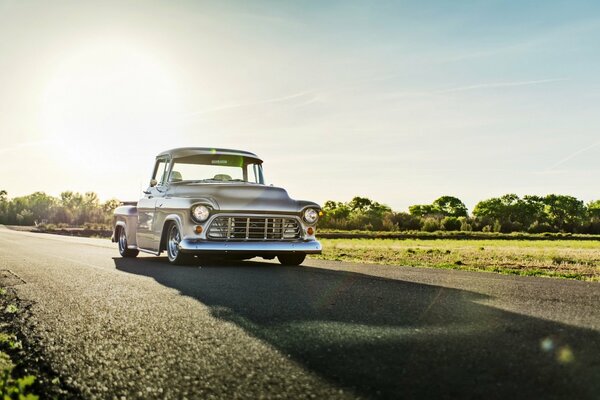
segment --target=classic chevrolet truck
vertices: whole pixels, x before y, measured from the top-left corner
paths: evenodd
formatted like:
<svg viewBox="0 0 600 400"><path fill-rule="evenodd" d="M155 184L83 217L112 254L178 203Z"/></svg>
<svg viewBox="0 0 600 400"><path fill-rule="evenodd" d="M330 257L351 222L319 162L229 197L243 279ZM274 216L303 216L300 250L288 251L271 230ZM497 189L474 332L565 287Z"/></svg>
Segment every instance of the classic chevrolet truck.
<svg viewBox="0 0 600 400"><path fill-rule="evenodd" d="M185 264L202 255L216 255L237 259L245 259L259 256L268 259L277 258L283 265L300 265L308 254L321 254L321 246L315 237L315 228L322 211L315 202L292 200L284 189L266 185L263 176L262 160L252 153L238 150L205 148L179 148L160 153L156 158L149 186L136 205L122 205L115 210L112 241L117 242L121 257L135 257L142 251L157 255L166 250L170 262L174 264Z"/></svg>

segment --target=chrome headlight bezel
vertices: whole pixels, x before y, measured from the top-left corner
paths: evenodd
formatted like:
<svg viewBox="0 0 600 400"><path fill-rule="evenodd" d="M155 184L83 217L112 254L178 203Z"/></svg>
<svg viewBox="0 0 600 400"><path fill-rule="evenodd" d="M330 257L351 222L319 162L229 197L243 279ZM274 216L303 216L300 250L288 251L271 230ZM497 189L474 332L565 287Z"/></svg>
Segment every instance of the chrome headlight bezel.
<svg viewBox="0 0 600 400"><path fill-rule="evenodd" d="M193 206L192 206L190 210L190 213L193 220L198 223L202 223L207 221L209 219L211 210L209 207L203 204L197 204Z"/></svg>
<svg viewBox="0 0 600 400"><path fill-rule="evenodd" d="M319 218L319 211L313 208L307 208L303 213L303 220L307 223L311 225L315 225Z"/></svg>

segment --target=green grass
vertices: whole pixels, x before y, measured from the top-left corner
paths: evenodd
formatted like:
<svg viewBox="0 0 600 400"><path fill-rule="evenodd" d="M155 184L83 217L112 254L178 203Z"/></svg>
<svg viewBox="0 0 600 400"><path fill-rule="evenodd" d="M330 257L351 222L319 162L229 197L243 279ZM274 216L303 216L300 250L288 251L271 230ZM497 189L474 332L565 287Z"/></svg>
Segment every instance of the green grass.
<svg viewBox="0 0 600 400"><path fill-rule="evenodd" d="M383 239L320 239L323 245L323 254L315 257L321 259L409 266L493 272L505 274L564 278L581 280L600 281L600 241L554 240L466 240L439 239L434 241L410 239L405 240Z"/></svg>
<svg viewBox="0 0 600 400"><path fill-rule="evenodd" d="M3 400L38 400L39 396L35 394L31 393L31 386L36 382L36 377L32 375L19 376L15 375L15 370L18 364L11 356L23 351L23 344L14 334L3 331L7 326L5 317L10 314L10 318L14 318L13 315L19 312L19 308L15 304L9 303L3 310L4 315L0 315L3 322L0 326L0 398ZM7 292L5 288L0 288L0 296L7 296ZM10 300L3 298L3 303Z"/></svg>
<svg viewBox="0 0 600 400"><path fill-rule="evenodd" d="M4 311L4 312L12 314L16 313L18 311L18 307L17 306L13 304L8 304L10 305L7 305Z"/></svg>
<svg viewBox="0 0 600 400"><path fill-rule="evenodd" d="M399 239L410 239L433 240L445 239L468 240L490 240L494 239L511 240L540 240L544 241L553 240L569 240L582 241L586 240L593 241L600 240L600 235L586 234L558 233L537 233L517 232L509 233L487 232L443 231L428 232L420 231L370 231L348 230L319 229L317 235L319 238L336 239L362 238Z"/></svg>

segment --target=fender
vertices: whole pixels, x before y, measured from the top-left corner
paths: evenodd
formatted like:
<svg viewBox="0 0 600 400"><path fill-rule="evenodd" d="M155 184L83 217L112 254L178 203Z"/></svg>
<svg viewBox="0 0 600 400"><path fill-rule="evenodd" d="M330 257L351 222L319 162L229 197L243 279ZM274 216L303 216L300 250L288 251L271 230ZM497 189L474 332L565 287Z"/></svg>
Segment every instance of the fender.
<svg viewBox="0 0 600 400"><path fill-rule="evenodd" d="M183 223L180 216L176 214L168 214L165 219L163 225L161 229L161 239L160 239L158 255L164 250L166 250L166 240L167 232L165 228L168 225L173 222L176 224L180 232L183 232Z"/></svg>

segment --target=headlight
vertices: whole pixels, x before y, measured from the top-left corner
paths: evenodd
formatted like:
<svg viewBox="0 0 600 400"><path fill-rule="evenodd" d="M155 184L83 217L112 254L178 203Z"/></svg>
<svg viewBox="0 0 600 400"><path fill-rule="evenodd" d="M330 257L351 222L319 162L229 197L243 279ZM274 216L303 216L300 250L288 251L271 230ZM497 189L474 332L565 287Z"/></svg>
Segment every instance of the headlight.
<svg viewBox="0 0 600 400"><path fill-rule="evenodd" d="M309 208L310 209L306 209L304 213L304 219L306 222L310 224L314 224L318 219L319 215L317 211L315 209Z"/></svg>
<svg viewBox="0 0 600 400"><path fill-rule="evenodd" d="M203 205L197 205L192 207L191 211L193 219L198 222L203 222L207 220L209 218L210 212L209 208Z"/></svg>

